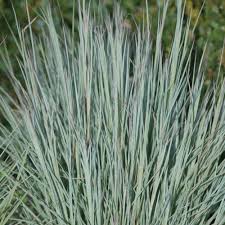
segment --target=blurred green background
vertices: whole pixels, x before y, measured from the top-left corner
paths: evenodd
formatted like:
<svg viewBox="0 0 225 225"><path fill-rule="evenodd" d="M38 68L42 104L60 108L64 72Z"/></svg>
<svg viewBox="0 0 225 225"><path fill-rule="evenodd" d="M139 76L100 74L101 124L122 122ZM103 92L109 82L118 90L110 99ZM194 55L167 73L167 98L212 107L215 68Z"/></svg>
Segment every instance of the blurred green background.
<svg viewBox="0 0 225 225"><path fill-rule="evenodd" d="M208 64L208 68L206 74L206 79L208 80L212 79L216 76L223 46L225 30L225 1L221 0L207 0L201 14L195 34L190 34L191 38L195 39L195 50L200 57L206 42L207 41L206 59ZM16 30L15 18L13 12L11 3L13 3L18 19L22 27L25 27L27 23L26 0L0 0L0 48L4 47L2 42L6 42L12 62L16 60L17 51L12 37L9 31L5 18L14 31ZM140 24L146 15L146 0L123 0L119 2L126 15L125 24L130 29L134 29L135 23ZM174 28L176 20L176 13L175 0L171 0L169 6L166 22L166 28L163 38L165 54L170 52L170 46L173 36ZM203 1L201 0L186 0L186 4L185 17L191 17L192 26L194 25L199 14ZM73 13L73 0L58 0L63 17L70 28L71 24ZM157 21L157 14L159 9L162 5L162 1L158 0L154 0L148 1L150 16L153 27L153 38L154 36L154 30L156 29ZM45 5L54 1L42 0L28 0L28 8L32 18L36 16L35 12ZM12 91L7 76L2 60L0 60L0 86L7 89L10 94ZM92 2L91 9L96 11L99 1L103 9L112 13L114 0L96 0ZM34 30L38 31L38 27L40 24L37 19L32 25ZM222 57L222 74L225 70L225 52ZM51 4L56 4L57 1ZM17 70L15 65L15 70Z"/></svg>

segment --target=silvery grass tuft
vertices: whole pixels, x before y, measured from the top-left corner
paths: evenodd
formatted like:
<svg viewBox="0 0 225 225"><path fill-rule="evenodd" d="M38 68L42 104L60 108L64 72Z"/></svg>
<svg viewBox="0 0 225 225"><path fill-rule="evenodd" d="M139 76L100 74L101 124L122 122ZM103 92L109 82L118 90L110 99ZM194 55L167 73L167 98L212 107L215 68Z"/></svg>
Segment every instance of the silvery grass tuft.
<svg viewBox="0 0 225 225"><path fill-rule="evenodd" d="M0 224L55 225L168 225L225 225L225 163L223 155L225 148L225 103L224 99L225 83L220 77L212 84L210 89L204 91L204 56L198 61L192 58L192 45L189 41L190 21L184 27L184 8L181 1L177 1L177 22L170 54L165 58L162 49L162 37L168 2L166 2L159 18L155 43L151 38L149 18L144 29L137 27L136 34L132 36L123 25L123 17L119 10L115 10L113 20L107 19L100 25L90 16L89 9L82 5L79 9L79 43L74 42L74 32L69 32L64 25L56 27L50 8L39 16L44 26L38 37L34 35L31 26L31 20L28 13L29 25L22 29L17 22L18 32L14 39L20 52L18 62L23 78L22 83L17 80L6 51L2 53L4 62L10 75L18 100L14 99L2 92L0 103L2 112L9 125L0 127L1 159L0 170Z"/></svg>

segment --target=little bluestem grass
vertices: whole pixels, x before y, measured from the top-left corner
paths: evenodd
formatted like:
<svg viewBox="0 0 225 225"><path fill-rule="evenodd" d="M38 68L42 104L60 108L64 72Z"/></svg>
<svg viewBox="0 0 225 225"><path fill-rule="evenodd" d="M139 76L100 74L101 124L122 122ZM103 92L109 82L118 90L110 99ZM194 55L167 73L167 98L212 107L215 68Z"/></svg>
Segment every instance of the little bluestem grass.
<svg viewBox="0 0 225 225"><path fill-rule="evenodd" d="M189 40L190 20L184 26L184 7L181 1L177 1L177 22L170 54L165 57L162 50L162 37L168 2L160 13L156 35L156 41L152 42L149 17L142 28L137 26L134 37L124 25L123 15L117 8L112 19L108 18L100 25L93 19L84 3L79 6L79 43L74 43L74 31L70 31L62 24L56 26L50 8L37 15L43 25L41 33L37 36L33 33L31 26L32 19L28 16L28 26L22 29L17 21L18 34L13 34L20 53L18 60L23 81L17 80L6 50L2 52L2 58L12 81L18 99L13 99L2 90L0 108L9 126L0 125L1 166L0 171L0 224L55 225L109 225L225 225L225 162L222 156L225 150L225 106L224 102L225 82L220 77L204 92L204 75L205 63L203 54L200 61L193 60L192 44Z"/></svg>

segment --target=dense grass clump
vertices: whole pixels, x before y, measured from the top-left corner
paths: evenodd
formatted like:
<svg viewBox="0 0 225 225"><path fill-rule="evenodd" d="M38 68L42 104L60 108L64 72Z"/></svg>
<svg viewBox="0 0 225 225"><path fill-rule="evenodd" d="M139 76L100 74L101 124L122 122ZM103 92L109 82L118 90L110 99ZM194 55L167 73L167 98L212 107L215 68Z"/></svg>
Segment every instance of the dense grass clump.
<svg viewBox="0 0 225 225"><path fill-rule="evenodd" d="M38 37L34 36L30 25L22 29L17 23L18 33L14 38L21 55L18 60L23 78L22 82L17 81L7 51L3 52L3 59L9 73L18 99L12 99L5 92L0 99L1 111L7 121L7 125L1 125L0 130L1 155L0 174L0 224L55 225L92 225L96 224L113 225L225 225L225 163L223 155L225 148L225 103L224 99L225 82L218 77L208 90L204 90L204 55L198 65L193 57L191 45L189 41L189 22L184 27L183 16L183 5L177 1L177 22L170 55L164 58L162 42L163 29L166 18L167 2L159 18L156 43L152 43L148 17L145 28L138 27L135 34L130 34L123 22L123 17L117 9L112 22L108 17L103 25L96 24L85 8L79 10L80 17L79 26L79 43L74 42L73 31L69 32L64 25L55 27L53 15L49 9L40 15L44 28Z"/></svg>

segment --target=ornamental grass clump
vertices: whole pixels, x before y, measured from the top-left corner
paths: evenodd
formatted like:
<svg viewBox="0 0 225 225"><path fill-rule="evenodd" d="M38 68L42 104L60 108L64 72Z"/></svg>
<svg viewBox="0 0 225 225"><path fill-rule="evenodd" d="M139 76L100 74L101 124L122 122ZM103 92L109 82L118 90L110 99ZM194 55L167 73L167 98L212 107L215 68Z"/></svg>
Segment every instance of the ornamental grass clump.
<svg viewBox="0 0 225 225"><path fill-rule="evenodd" d="M6 50L1 53L12 82L17 98L12 98L3 91L0 99L1 111L7 123L0 126L1 159L0 170L0 224L55 225L171 225L225 225L225 219L225 103L224 99L225 81L219 76L206 91L204 87L204 75L205 63L204 54L198 61L193 53L192 46L189 39L190 29L190 21L184 21L184 8L181 1L177 1L177 22L170 54L166 56L163 54L162 37L168 2L166 2L159 16L156 42L152 42L149 17L145 22L145 26L136 28L135 34L131 34L124 24L123 15L116 9L112 20L108 18L100 24L90 16L89 9L84 6L79 8L79 43L74 42L74 25L71 32L63 25L55 25L51 10L47 9L38 16L42 26L40 34L36 36L31 29L32 19L28 16L28 25L23 29L17 22L18 34L13 34L21 56L17 58L23 80L18 81L12 67Z"/></svg>

